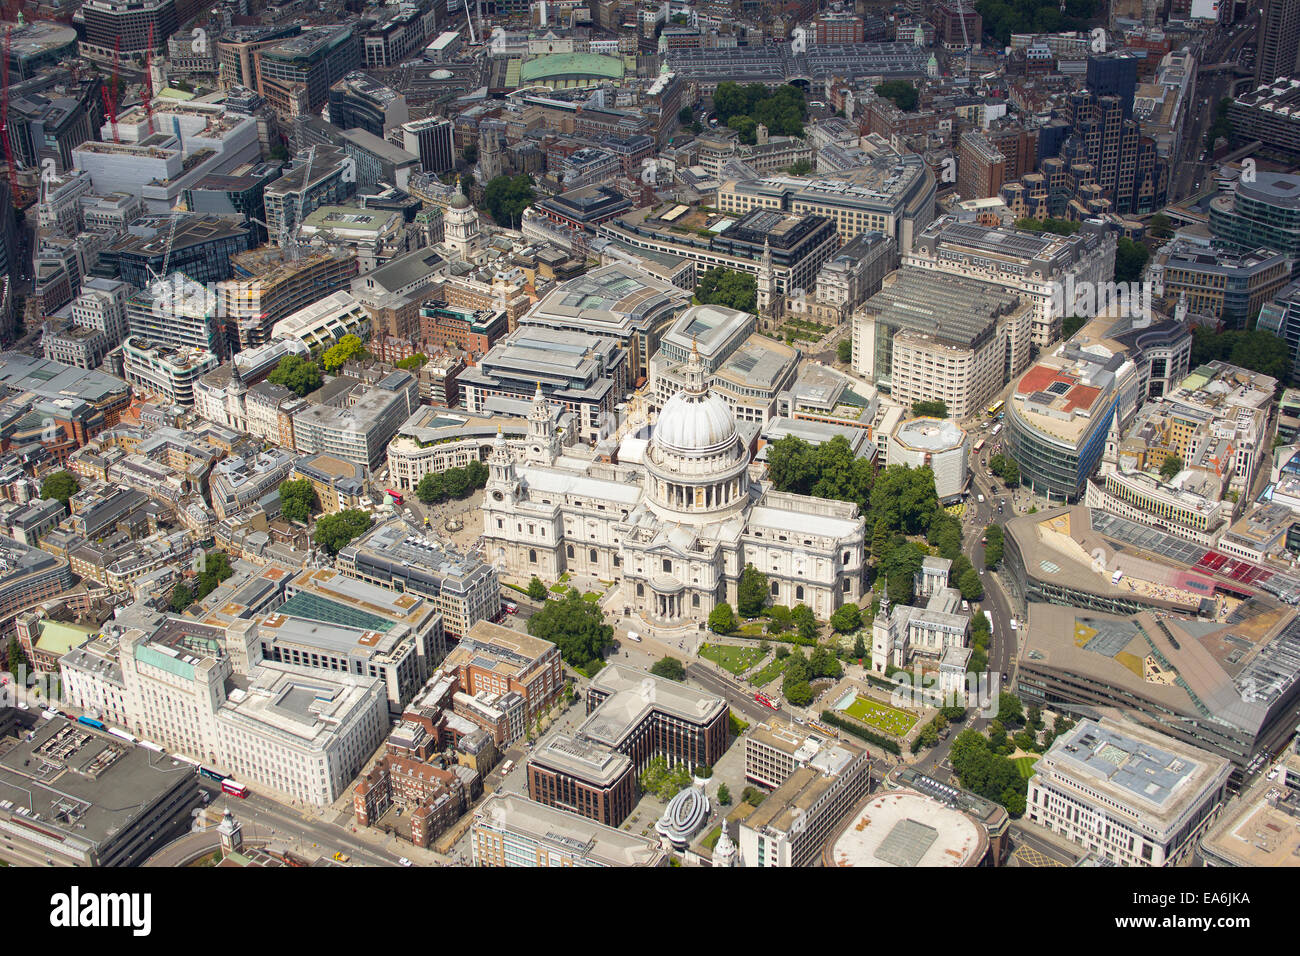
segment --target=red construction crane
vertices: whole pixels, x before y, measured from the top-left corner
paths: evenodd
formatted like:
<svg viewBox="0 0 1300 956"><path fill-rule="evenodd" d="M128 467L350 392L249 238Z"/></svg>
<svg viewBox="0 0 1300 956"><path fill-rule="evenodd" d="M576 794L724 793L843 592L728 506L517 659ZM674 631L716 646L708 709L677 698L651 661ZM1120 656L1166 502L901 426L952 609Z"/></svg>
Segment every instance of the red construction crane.
<svg viewBox="0 0 1300 956"><path fill-rule="evenodd" d="M117 113L119 89L120 71L119 53L120 49L120 37L117 37L114 44L113 74L111 84L101 87L101 92L105 107L112 131L112 138L115 143L120 142L117 121Z"/></svg>
<svg viewBox="0 0 1300 956"><path fill-rule="evenodd" d="M147 127L146 136L154 133L152 105L152 97L153 93L152 84L151 64L152 52L154 44L154 24L150 22L148 38L148 44L145 56L145 73L141 96L147 119Z"/></svg>
<svg viewBox="0 0 1300 956"><path fill-rule="evenodd" d="M21 207L16 171L16 166L10 141L8 126L9 92L9 73L8 66L10 58L12 31L12 26L6 30L3 48L3 60L0 64L0 138L3 142L3 148L8 171L8 176L11 193L11 200L16 210Z"/></svg>

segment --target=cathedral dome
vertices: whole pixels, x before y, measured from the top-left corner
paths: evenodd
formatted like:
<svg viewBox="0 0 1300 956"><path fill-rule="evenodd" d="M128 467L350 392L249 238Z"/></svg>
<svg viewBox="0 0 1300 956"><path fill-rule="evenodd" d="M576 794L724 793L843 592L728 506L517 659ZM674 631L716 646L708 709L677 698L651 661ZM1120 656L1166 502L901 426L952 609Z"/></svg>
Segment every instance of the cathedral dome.
<svg viewBox="0 0 1300 956"><path fill-rule="evenodd" d="M451 209L465 209L469 208L470 204L467 198L463 193L458 191L456 195L451 200L449 204Z"/></svg>
<svg viewBox="0 0 1300 956"><path fill-rule="evenodd" d="M686 390L677 393L666 402L659 416L653 435L654 441L664 448L680 453L713 451L735 439L737 432L735 418L728 404L720 397L710 392L699 393Z"/></svg>

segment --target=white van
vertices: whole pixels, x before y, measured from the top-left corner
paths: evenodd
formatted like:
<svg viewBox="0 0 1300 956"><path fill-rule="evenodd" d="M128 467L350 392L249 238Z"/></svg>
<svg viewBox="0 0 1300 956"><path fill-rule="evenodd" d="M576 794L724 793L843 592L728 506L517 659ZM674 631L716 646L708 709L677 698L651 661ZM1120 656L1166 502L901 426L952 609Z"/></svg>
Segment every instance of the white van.
<svg viewBox="0 0 1300 956"><path fill-rule="evenodd" d="M1010 628L1014 633L1018 628L1018 624L1016 618L1010 618L1009 623Z"/></svg>
<svg viewBox="0 0 1300 956"><path fill-rule="evenodd" d="M627 637L630 641L638 643L641 642L641 638L638 633L633 631L627 632Z"/></svg>
<svg viewBox="0 0 1300 956"><path fill-rule="evenodd" d="M978 494L977 499L978 503L982 504L985 502L985 498L982 494Z"/></svg>

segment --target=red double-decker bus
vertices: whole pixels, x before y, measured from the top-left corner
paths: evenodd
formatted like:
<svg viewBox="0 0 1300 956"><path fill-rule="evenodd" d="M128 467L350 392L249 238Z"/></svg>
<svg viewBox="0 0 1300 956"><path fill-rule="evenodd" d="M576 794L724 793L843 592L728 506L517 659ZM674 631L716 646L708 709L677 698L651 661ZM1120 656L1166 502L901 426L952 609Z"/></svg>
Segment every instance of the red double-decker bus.
<svg viewBox="0 0 1300 956"><path fill-rule="evenodd" d="M233 796L243 799L248 796L248 787L229 778L222 781L221 786L222 791Z"/></svg>
<svg viewBox="0 0 1300 956"><path fill-rule="evenodd" d="M774 710L779 710L779 705L766 695L762 693L754 693L754 699L759 703Z"/></svg>

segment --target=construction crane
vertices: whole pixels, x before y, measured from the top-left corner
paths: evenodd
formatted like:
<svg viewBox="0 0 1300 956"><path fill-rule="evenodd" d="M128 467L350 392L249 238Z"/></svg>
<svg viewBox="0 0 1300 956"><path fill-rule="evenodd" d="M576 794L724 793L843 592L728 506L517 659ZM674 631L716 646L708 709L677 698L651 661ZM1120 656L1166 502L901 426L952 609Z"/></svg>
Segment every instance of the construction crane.
<svg viewBox="0 0 1300 956"><path fill-rule="evenodd" d="M112 131L112 138L115 143L120 142L117 120L117 113L120 72L119 52L120 48L120 38L115 38L114 49L114 67L111 85L101 86L101 94Z"/></svg>
<svg viewBox="0 0 1300 956"><path fill-rule="evenodd" d="M0 137L3 141L4 154L7 165L9 182L11 193L11 201L16 209L20 208L21 204L18 188L16 166L10 141L8 122L9 104L9 66L13 27L9 27L5 34L3 54L3 62L0 66Z"/></svg>
<svg viewBox="0 0 1300 956"><path fill-rule="evenodd" d="M311 146L304 170L301 190L299 196L292 230L288 230L288 221L282 219L281 228L282 239L281 243L287 261L297 261L298 255L297 237L301 230L307 194L310 187L310 175L314 159L316 146Z"/></svg>
<svg viewBox="0 0 1300 956"><path fill-rule="evenodd" d="M152 101L153 92L151 67L155 30L154 24L151 22L149 27L148 40L145 57L145 72L141 96L147 120L146 136L151 135L154 131Z"/></svg>
<svg viewBox="0 0 1300 956"><path fill-rule="evenodd" d="M969 80L971 48L964 11L962 5L962 0L957 0L957 9L963 35L964 49L963 53L964 57L964 70L966 79Z"/></svg>

